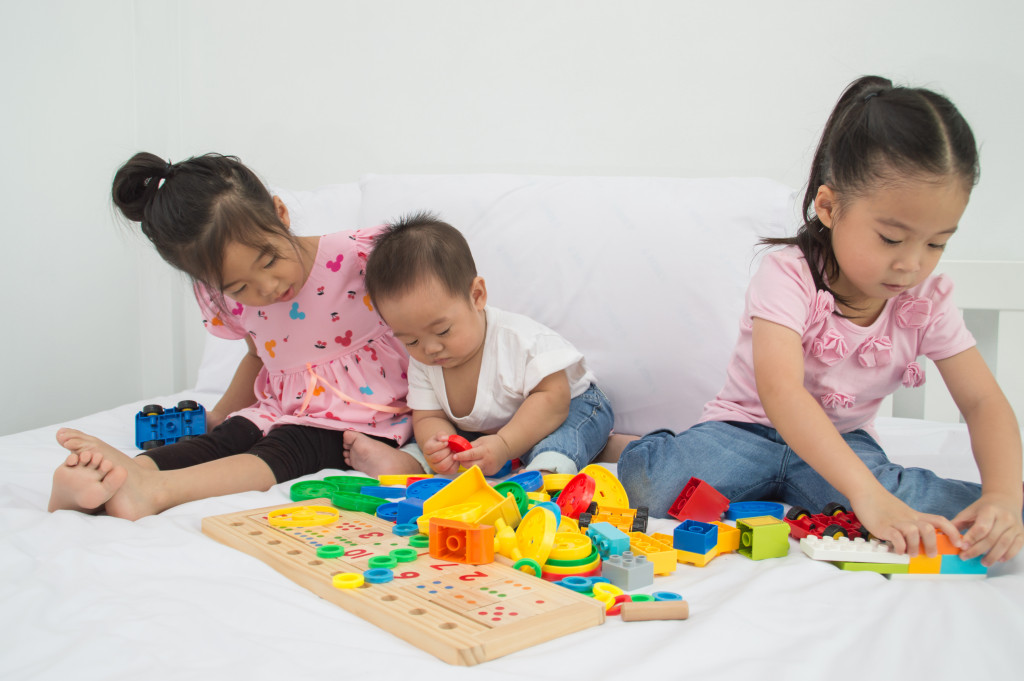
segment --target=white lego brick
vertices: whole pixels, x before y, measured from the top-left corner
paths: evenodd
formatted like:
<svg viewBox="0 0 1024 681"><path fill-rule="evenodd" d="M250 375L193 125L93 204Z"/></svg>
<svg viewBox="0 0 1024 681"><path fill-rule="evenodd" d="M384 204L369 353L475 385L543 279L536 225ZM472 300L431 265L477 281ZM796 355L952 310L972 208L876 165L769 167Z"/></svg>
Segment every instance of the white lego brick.
<svg viewBox="0 0 1024 681"><path fill-rule="evenodd" d="M811 558L816 560L898 564L909 564L910 559L909 555L893 553L891 547L887 544L874 539L866 541L862 538L851 539L846 537L837 538L808 536L800 540L800 546L803 552Z"/></svg>

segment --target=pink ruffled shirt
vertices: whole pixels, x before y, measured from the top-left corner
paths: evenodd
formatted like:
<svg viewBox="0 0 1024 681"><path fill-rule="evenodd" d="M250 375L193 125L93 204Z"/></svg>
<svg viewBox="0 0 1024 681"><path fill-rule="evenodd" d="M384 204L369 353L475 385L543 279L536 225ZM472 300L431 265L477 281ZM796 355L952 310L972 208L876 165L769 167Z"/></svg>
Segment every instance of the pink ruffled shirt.
<svg viewBox="0 0 1024 681"><path fill-rule="evenodd" d="M706 404L700 421L736 421L771 426L757 395L752 358L752 318L761 318L795 330L801 336L805 359L804 387L817 399L837 429L843 433L863 428L870 430L881 401L900 386L919 387L926 378L916 359L923 355L935 361L950 357L976 345L952 299L953 283L944 275L933 276L887 302L876 322L864 328L836 315L832 295L816 290L808 265L796 245L768 254L748 286L745 311L740 324L740 335L729 366L725 386L715 398Z"/></svg>
<svg viewBox="0 0 1024 681"><path fill-rule="evenodd" d="M337 430L352 430L393 439L400 445L411 437L411 421L408 413L391 413L378 406L401 411L406 409L408 355L372 307L363 280L366 259L378 229L347 231L322 236L309 278L294 299L262 307L247 307L225 296L226 313L207 289L199 284L194 290L208 331L219 338L239 339L251 336L264 365L253 386L259 402L235 413L255 423L265 433L277 425L294 424Z"/></svg>

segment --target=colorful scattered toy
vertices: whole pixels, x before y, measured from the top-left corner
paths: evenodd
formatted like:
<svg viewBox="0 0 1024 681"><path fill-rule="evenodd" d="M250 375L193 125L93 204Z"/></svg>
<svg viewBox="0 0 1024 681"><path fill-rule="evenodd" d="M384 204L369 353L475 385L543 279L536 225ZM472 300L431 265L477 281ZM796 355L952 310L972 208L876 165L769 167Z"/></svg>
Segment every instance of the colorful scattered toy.
<svg viewBox="0 0 1024 681"><path fill-rule="evenodd" d="M474 565L487 564L494 561L494 527L489 525L481 525L452 520L436 518L431 519L429 527L429 554L435 558Z"/></svg>
<svg viewBox="0 0 1024 681"><path fill-rule="evenodd" d="M620 554L612 555L602 563L601 576L605 577L612 583L626 591L630 591L651 585L654 581L654 565L642 555L637 556L628 550Z"/></svg>
<svg viewBox="0 0 1024 681"><path fill-rule="evenodd" d="M789 535L789 526L786 522L770 516L762 516L737 520L737 527L740 532L740 545L737 552L753 560L782 557L788 554L790 544L788 539Z"/></svg>
<svg viewBox="0 0 1024 681"><path fill-rule="evenodd" d="M174 407L165 410L162 406L153 404L144 406L135 416L135 437L136 445L139 449L146 450L183 440L191 439L206 432L206 410L200 403L190 400L182 400Z"/></svg>
<svg viewBox="0 0 1024 681"><path fill-rule="evenodd" d="M718 521L729 506L729 500L710 485L702 480L692 477L685 486L669 510L669 515L682 521L690 519L705 522Z"/></svg>
<svg viewBox="0 0 1024 681"><path fill-rule="evenodd" d="M868 539L868 534L854 513L847 511L845 507L838 503L833 502L825 506L819 514L812 514L804 508L794 506L785 514L785 521L790 525L790 534L797 539L801 539L810 535L818 537L826 536L836 538L843 537Z"/></svg>
<svg viewBox="0 0 1024 681"><path fill-rule="evenodd" d="M725 520L736 520L747 517L770 516L783 519L784 513L784 508L782 504L776 502L754 501L748 501L744 502L731 502L724 515Z"/></svg>

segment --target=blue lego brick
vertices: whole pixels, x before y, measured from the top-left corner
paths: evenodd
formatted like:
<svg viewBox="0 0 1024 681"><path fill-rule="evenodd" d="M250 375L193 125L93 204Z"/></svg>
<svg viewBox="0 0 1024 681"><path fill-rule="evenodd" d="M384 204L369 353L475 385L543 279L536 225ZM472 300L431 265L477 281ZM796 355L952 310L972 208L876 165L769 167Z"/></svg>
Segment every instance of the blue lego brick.
<svg viewBox="0 0 1024 681"><path fill-rule="evenodd" d="M612 555L628 552L630 548L630 537L608 522L598 522L589 524L586 533L597 549L602 559L606 559Z"/></svg>
<svg viewBox="0 0 1024 681"><path fill-rule="evenodd" d="M631 552L627 551L621 554L612 555L602 562L602 577L606 578L613 584L626 591L638 589L653 584L654 578L654 564L641 555L635 555Z"/></svg>
<svg viewBox="0 0 1024 681"><path fill-rule="evenodd" d="M716 547L718 540L718 529L716 525L693 520L685 520L676 527L673 534L673 548L701 555L706 554Z"/></svg>
<svg viewBox="0 0 1024 681"><path fill-rule="evenodd" d="M763 516L771 516L779 519L783 519L784 513L784 508L782 504L774 502L752 501L746 502L734 502L729 505L724 517L728 520L735 520L745 518Z"/></svg>
<svg viewBox="0 0 1024 681"><path fill-rule="evenodd" d="M176 407L165 409L157 405L147 405L135 415L135 436L137 448L145 450L197 436L206 433L206 409L200 404L187 400L178 403Z"/></svg>
<svg viewBox="0 0 1024 681"><path fill-rule="evenodd" d="M961 559L958 555L942 555L940 574L976 574L987 575L988 569L981 562L982 558L981 556L965 560Z"/></svg>
<svg viewBox="0 0 1024 681"><path fill-rule="evenodd" d="M414 523L416 518L420 517L423 513L423 499L415 499L407 498L398 502L398 510L396 520L398 524Z"/></svg>

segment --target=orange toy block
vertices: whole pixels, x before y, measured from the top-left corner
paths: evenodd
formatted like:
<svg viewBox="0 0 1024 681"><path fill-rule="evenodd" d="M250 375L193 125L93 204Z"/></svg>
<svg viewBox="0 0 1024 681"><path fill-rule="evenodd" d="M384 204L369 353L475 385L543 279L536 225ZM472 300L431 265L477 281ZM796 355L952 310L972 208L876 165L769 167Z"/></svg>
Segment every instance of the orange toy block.
<svg viewBox="0 0 1024 681"><path fill-rule="evenodd" d="M447 520L439 518L431 518L429 529L429 555L437 559L474 565L488 564L494 561L494 526L482 525L454 520Z"/></svg>
<svg viewBox="0 0 1024 681"><path fill-rule="evenodd" d="M740 537L741 533L739 529L735 527L719 521L711 522L718 527L718 542L716 546L716 550L719 555L725 553L737 551L740 544Z"/></svg>
<svg viewBox="0 0 1024 681"><path fill-rule="evenodd" d="M908 574L937 574L941 572L942 558L942 554L938 554L933 558L929 558L923 552L915 556L910 558L908 570Z"/></svg>

